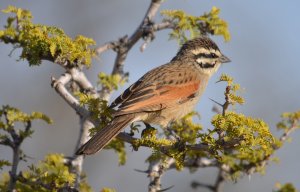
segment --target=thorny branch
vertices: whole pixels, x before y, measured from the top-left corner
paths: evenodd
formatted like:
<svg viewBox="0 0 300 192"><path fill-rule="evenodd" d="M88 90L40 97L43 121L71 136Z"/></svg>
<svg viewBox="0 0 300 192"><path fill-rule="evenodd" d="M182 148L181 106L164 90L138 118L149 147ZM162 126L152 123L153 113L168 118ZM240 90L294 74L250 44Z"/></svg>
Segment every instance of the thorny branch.
<svg viewBox="0 0 300 192"><path fill-rule="evenodd" d="M172 188L172 186L165 189L161 189L161 178L162 176L169 168L175 161L173 158L168 157L168 158L164 160L160 160L152 162L149 163L148 174L150 181L148 188L148 192L156 192L165 191L171 188Z"/></svg>

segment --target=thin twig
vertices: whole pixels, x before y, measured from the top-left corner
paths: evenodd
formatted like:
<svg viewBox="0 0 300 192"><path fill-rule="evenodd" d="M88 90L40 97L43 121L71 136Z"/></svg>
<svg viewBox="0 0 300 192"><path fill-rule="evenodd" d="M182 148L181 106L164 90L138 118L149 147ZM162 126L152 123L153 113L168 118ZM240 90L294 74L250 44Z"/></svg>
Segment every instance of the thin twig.
<svg viewBox="0 0 300 192"><path fill-rule="evenodd" d="M117 42L110 42L108 43L107 43L101 46L96 49L96 53L99 55L104 52L108 50L113 49L117 46Z"/></svg>
<svg viewBox="0 0 300 192"><path fill-rule="evenodd" d="M161 23L157 24L155 24L151 21L149 21L147 26L144 26L143 29L143 37L144 41L142 45L140 47L140 51L143 52L150 43L151 42L153 41L155 37L154 33L161 30L167 29L171 29L175 27L175 24L169 21L165 21Z"/></svg>
<svg viewBox="0 0 300 192"><path fill-rule="evenodd" d="M279 139L282 143L283 142L287 140L290 134L296 130L298 127L299 129L298 125L298 121L296 120L294 120L291 126L288 130L283 133Z"/></svg>

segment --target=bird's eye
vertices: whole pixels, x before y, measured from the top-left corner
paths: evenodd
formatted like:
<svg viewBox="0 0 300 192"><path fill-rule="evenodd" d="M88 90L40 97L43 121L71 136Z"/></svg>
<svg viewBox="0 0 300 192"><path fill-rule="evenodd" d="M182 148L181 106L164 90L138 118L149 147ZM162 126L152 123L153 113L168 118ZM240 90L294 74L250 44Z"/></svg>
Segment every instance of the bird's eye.
<svg viewBox="0 0 300 192"><path fill-rule="evenodd" d="M217 58L217 55L215 53L211 53L211 57L213 58Z"/></svg>

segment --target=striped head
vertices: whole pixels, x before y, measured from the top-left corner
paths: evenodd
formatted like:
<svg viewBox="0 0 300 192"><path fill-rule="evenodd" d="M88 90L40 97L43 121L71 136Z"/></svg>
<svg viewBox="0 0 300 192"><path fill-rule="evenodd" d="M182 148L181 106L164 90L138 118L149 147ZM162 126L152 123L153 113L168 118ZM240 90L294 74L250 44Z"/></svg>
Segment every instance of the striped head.
<svg viewBox="0 0 300 192"><path fill-rule="evenodd" d="M216 72L222 63L225 63L230 62L230 59L221 53L218 47L215 42L213 42L210 38L202 36L202 37L187 41L180 49L177 54L172 60L173 61L179 61L183 64L187 63L195 65L198 70L202 73L206 74L210 76Z"/></svg>

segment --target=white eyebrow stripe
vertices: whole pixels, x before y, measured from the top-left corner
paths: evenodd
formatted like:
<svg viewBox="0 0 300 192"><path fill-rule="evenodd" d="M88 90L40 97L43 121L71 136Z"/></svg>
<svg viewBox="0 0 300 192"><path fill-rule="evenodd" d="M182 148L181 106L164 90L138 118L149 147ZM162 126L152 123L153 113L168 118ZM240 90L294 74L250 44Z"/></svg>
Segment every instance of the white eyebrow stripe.
<svg viewBox="0 0 300 192"><path fill-rule="evenodd" d="M220 57L222 55L220 51L213 49L208 49L210 50L203 48L197 48L199 49L195 49L191 51L194 55L197 55L201 53L204 54L209 54L214 53L218 56Z"/></svg>
<svg viewBox="0 0 300 192"><path fill-rule="evenodd" d="M192 53L196 55L202 53L206 54L210 54L210 50L203 48L197 48L199 49L195 49L191 51Z"/></svg>
<svg viewBox="0 0 300 192"><path fill-rule="evenodd" d="M206 58L199 58L195 60L197 61L195 62L200 63L211 63L213 59L214 60L216 59Z"/></svg>

